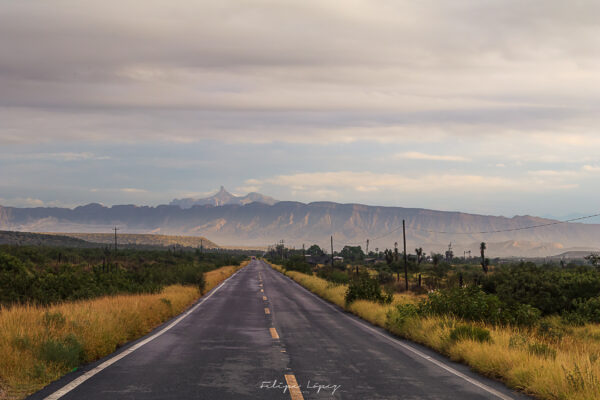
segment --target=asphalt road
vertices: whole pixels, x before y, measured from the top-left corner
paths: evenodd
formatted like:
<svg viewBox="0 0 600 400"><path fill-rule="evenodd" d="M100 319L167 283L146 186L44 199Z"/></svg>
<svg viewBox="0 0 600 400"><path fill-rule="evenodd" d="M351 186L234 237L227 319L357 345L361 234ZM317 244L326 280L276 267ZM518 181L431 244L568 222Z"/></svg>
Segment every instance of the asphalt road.
<svg viewBox="0 0 600 400"><path fill-rule="evenodd" d="M296 399L526 399L501 384L470 372L467 367L452 362L416 344L399 340L322 300L260 261L254 261L202 299L187 315L163 325L147 336L127 346L106 358L70 374L33 395L32 399L56 398L69 399Z"/></svg>

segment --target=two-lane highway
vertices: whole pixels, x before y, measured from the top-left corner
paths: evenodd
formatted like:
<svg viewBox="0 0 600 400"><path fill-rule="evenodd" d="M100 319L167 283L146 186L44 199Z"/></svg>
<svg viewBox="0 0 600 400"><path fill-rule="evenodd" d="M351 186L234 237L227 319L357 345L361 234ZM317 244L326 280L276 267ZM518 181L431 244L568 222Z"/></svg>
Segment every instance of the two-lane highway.
<svg viewBox="0 0 600 400"><path fill-rule="evenodd" d="M65 377L31 397L35 399L51 398L78 399L308 399L316 398L361 399L516 399L526 398L498 383L481 377L419 346L401 341L325 302L260 261L255 260L206 296L188 314L162 326L144 338L124 347L121 351Z"/></svg>

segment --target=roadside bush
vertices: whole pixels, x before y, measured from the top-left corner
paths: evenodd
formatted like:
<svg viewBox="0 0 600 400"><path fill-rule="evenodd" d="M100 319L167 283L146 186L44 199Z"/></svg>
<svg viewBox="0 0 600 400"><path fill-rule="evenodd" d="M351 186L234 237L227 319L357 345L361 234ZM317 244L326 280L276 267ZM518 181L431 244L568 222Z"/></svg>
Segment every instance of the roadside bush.
<svg viewBox="0 0 600 400"><path fill-rule="evenodd" d="M350 279L349 275L347 273L334 268L326 267L321 269L317 272L317 276L328 281L339 284L347 284Z"/></svg>
<svg viewBox="0 0 600 400"><path fill-rule="evenodd" d="M600 323L600 297L596 297L585 300L581 298L573 301L573 311L563 313L563 321L572 325L582 325L589 322L594 323Z"/></svg>
<svg viewBox="0 0 600 400"><path fill-rule="evenodd" d="M39 358L45 361L60 364L68 368L73 368L78 366L84 359L84 355L85 355L83 346L77 338L72 333L61 340L49 339L45 341L40 345L39 354Z"/></svg>
<svg viewBox="0 0 600 400"><path fill-rule="evenodd" d="M384 285L390 283L395 282L394 276L391 272L383 270L378 271L378 279L379 283Z"/></svg>
<svg viewBox="0 0 600 400"><path fill-rule="evenodd" d="M0 304L5 305L29 303L43 305L125 293L137 294L142 293L159 293L165 286L177 284L197 286L203 293L205 286L204 273L211 270L224 263L231 265L239 264L243 257L230 255L150 250L123 250L118 253L107 253L102 249L75 249L35 247L0 246Z"/></svg>
<svg viewBox="0 0 600 400"><path fill-rule="evenodd" d="M451 331L449 336L450 340L456 342L464 340L471 340L479 342L491 342L490 331L484 328L471 325L458 325Z"/></svg>
<svg viewBox="0 0 600 400"><path fill-rule="evenodd" d="M408 303L397 305L394 309L388 312L386 322L386 327L400 327L404 325L410 319L418 317L420 313L419 307L413 304Z"/></svg>
<svg viewBox="0 0 600 400"><path fill-rule="evenodd" d="M378 302L384 304L390 304L394 295L383 293L378 281L378 280L369 276L368 272L364 271L358 274L358 276L354 276L350 282L345 295L346 304L349 304L356 300L365 300Z"/></svg>
<svg viewBox="0 0 600 400"><path fill-rule="evenodd" d="M482 290L475 286L470 286L463 288L457 288L447 289L430 293L427 300L421 304L422 312L426 314L441 315L452 315L466 320L487 322L492 324L533 326L540 319L540 311L528 305L518 304L508 305L502 302L497 296L486 294Z"/></svg>
<svg viewBox="0 0 600 400"><path fill-rule="evenodd" d="M297 271L305 274L312 275L312 269L311 265L306 262L305 258L300 255L294 255L283 261L282 265L286 270L291 271Z"/></svg>
<svg viewBox="0 0 600 400"><path fill-rule="evenodd" d="M486 293L496 295L503 302L510 305L515 304L527 304L540 310L543 315L564 314L573 312L580 313L585 317L594 318L594 313L578 309L581 303L598 296L600 292L600 274L594 269L582 267L568 270L549 266L539 266L532 263L522 263L498 268L493 274L489 274L482 280L482 288ZM595 307L591 302L590 307Z"/></svg>
<svg viewBox="0 0 600 400"><path fill-rule="evenodd" d="M528 350L530 354L545 358L556 359L556 350L543 343L533 343L528 345Z"/></svg>

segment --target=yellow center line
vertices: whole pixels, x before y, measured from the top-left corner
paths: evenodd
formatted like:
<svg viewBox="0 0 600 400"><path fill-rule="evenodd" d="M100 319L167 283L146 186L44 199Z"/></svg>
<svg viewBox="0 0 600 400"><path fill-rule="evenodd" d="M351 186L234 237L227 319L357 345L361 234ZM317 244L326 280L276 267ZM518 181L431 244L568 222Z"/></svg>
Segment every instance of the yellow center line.
<svg viewBox="0 0 600 400"><path fill-rule="evenodd" d="M266 302L267 298L266 296L265 296L263 296L263 300L265 300Z"/></svg>
<svg viewBox="0 0 600 400"><path fill-rule="evenodd" d="M289 390L290 396L292 400L303 400L303 397L300 388L294 375L292 374L286 374L285 377Z"/></svg>
<svg viewBox="0 0 600 400"><path fill-rule="evenodd" d="M269 308L265 308L265 310L264 308L265 314L270 314L270 312Z"/></svg>
<svg viewBox="0 0 600 400"><path fill-rule="evenodd" d="M264 289L259 290L264 293Z"/></svg>
<svg viewBox="0 0 600 400"><path fill-rule="evenodd" d="M270 332L273 339L279 339L279 336L275 328L270 328Z"/></svg>

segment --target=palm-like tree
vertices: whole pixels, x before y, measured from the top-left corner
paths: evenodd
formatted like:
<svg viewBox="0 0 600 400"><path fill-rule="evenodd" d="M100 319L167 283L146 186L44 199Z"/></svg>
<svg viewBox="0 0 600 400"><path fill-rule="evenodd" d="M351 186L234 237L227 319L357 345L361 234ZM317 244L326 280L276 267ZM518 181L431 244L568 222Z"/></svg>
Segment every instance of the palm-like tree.
<svg viewBox="0 0 600 400"><path fill-rule="evenodd" d="M485 242L481 242L480 246L481 258L481 263L483 271L483 272L487 274L488 270L488 262L485 257L486 244Z"/></svg>
<svg viewBox="0 0 600 400"><path fill-rule="evenodd" d="M416 248L415 251L417 258L417 266L419 266L422 261L424 257L423 249L420 247L421 248Z"/></svg>

